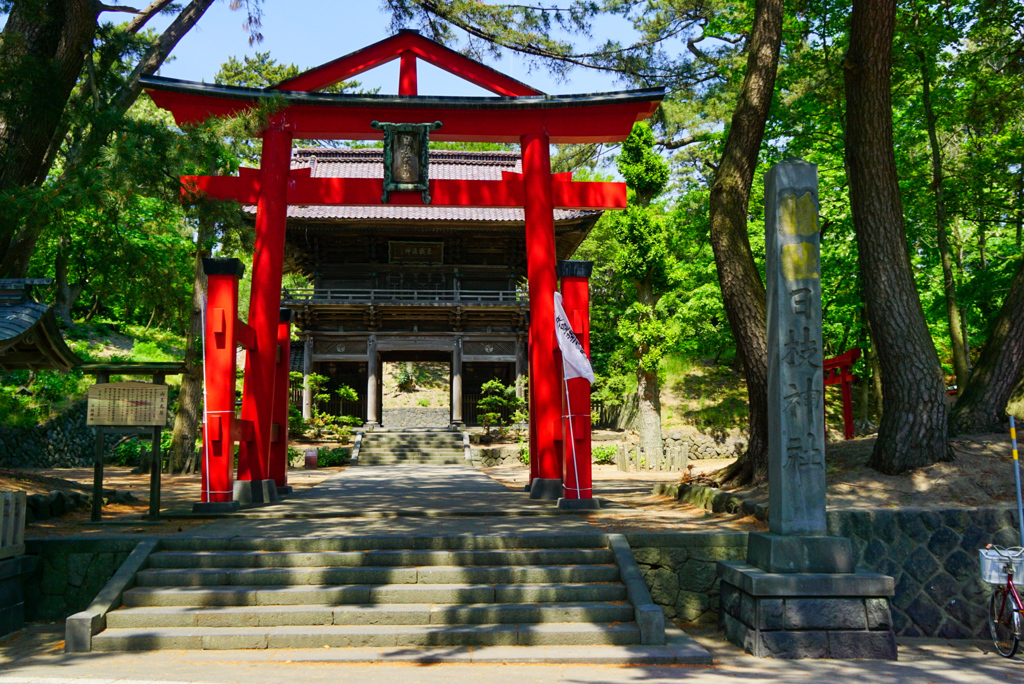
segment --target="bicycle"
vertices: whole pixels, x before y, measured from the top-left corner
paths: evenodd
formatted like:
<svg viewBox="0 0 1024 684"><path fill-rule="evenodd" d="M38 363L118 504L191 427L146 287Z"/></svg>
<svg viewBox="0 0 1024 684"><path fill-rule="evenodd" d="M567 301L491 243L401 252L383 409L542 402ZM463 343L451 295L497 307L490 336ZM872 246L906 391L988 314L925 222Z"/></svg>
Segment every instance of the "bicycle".
<svg viewBox="0 0 1024 684"><path fill-rule="evenodd" d="M995 586L990 602L988 618L989 629L997 652L1003 657L1010 658L1014 656L1024 635L1024 603L1013 581L1014 577L1024 575L1024 548L1014 547L1009 549L994 545L990 545L980 551L982 580Z"/></svg>

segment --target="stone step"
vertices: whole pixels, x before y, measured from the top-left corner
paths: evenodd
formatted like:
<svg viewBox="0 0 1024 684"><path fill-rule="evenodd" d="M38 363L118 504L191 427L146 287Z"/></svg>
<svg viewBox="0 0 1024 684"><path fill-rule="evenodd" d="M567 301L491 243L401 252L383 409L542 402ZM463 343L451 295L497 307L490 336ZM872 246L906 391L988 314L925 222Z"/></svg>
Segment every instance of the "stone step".
<svg viewBox="0 0 1024 684"><path fill-rule="evenodd" d="M231 649L300 648L466 646L506 645L623 645L640 643L640 632L634 623L540 623L534 624L429 625L338 625L217 628L213 627L163 627L140 630L110 628L93 637L93 649L98 651Z"/></svg>
<svg viewBox="0 0 1024 684"><path fill-rule="evenodd" d="M606 535L600 532L587 533L573 532L561 534L523 532L519 534L471 535L459 534L411 536L397 536L385 534L342 537L281 537L273 538L253 537L207 538L171 537L161 540L161 548L170 551L220 551L295 552L303 553L333 551L364 551L379 550L398 551L421 550L455 551L509 550L564 549L608 549Z"/></svg>
<svg viewBox="0 0 1024 684"><path fill-rule="evenodd" d="M364 437L362 441L362 446L373 445L402 446L422 447L445 446L461 446L465 443L460 435L456 437L432 438L417 439L395 438L390 437L382 438Z"/></svg>
<svg viewBox="0 0 1024 684"><path fill-rule="evenodd" d="M359 466L388 465L404 465L406 464L448 466L466 465L466 461L462 456L442 457L404 457L382 456L365 456L361 455L353 465Z"/></svg>
<svg viewBox="0 0 1024 684"><path fill-rule="evenodd" d="M342 625L487 624L603 622L629 622L633 620L633 607L627 603L599 602L567 602L540 604L397 604L336 606L332 605L288 605L197 608L193 606L168 606L123 608L107 614L107 627L113 629L164 627L263 627L293 625Z"/></svg>
<svg viewBox="0 0 1024 684"><path fill-rule="evenodd" d="M461 603L594 602L621 601L626 599L626 587L619 582L599 583L566 583L474 584L377 584L341 585L241 586L215 586L135 587L122 594L122 605L129 607L162 606L243 606L404 603Z"/></svg>
<svg viewBox="0 0 1024 684"><path fill-rule="evenodd" d="M338 567L246 568L237 569L201 568L144 569L136 576L136 585L142 587L214 586L276 586L309 585L398 584L459 584L593 582L613 582L619 580L619 571L616 565L571 565L527 566L509 566Z"/></svg>
<svg viewBox="0 0 1024 684"><path fill-rule="evenodd" d="M376 447L369 448L363 447L360 450L360 456L367 454L423 456L449 456L464 455L464 449L460 448L444 449L431 448L419 449L400 448Z"/></svg>
<svg viewBox="0 0 1024 684"><path fill-rule="evenodd" d="M382 567L438 565L445 566L542 565L586 565L614 563L614 555L610 549L581 548L577 549L525 549L452 551L404 550L338 551L308 552L207 551L170 551L153 553L148 560L148 566L153 569L180 568L314 567L354 567L373 566Z"/></svg>

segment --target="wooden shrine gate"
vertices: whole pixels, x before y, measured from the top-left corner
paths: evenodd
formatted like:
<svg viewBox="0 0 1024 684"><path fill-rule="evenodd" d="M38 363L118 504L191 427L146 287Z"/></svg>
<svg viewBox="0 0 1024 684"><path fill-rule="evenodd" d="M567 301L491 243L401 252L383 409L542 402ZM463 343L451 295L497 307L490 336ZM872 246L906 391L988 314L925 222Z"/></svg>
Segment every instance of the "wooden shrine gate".
<svg viewBox="0 0 1024 684"><path fill-rule="evenodd" d="M248 324L241 323L229 307L217 306L222 313L208 318L207 336L218 344L223 364L207 357L207 393L224 399L217 415L208 410L205 423L203 503L227 505L238 497L263 500L287 485L279 459L286 458L288 375L278 371L283 358L287 366L287 324L279 313L288 205L368 205L381 204L524 208L530 309L529 341L531 498L589 498L590 493L563 489L562 377L554 330L554 297L557 281L553 213L556 208L619 209L626 207L625 183L573 182L570 174L551 174L549 148L552 143L591 143L624 141L636 122L650 117L665 96L662 88L582 95L550 96L408 30L266 89L220 86L155 77L141 79L155 104L172 112L178 124L198 124L213 116L233 116L271 103L276 108L263 128L260 169L243 169L234 177L203 176L182 178L187 190L256 205L256 235ZM429 179L426 153L428 140L515 143L522 149L522 173L505 173L501 181ZM312 178L309 172L289 169L293 139L385 140L383 178ZM416 60L425 61L494 93L496 97L422 97L417 94ZM316 91L398 58L400 62L399 95L322 94ZM572 426L576 446L573 473L590 474L590 416L577 415ZM226 360L241 342L247 349L241 417L237 420L226 398L233 395L233 363ZM577 334L584 338L589 326L589 306L574 284L566 289L564 305ZM251 489L246 493L231 483L231 455L235 439L240 439L238 479ZM570 381L570 401L589 401L589 388ZM235 264L210 264L231 280ZM286 413L275 416L275 407L284 404Z"/></svg>

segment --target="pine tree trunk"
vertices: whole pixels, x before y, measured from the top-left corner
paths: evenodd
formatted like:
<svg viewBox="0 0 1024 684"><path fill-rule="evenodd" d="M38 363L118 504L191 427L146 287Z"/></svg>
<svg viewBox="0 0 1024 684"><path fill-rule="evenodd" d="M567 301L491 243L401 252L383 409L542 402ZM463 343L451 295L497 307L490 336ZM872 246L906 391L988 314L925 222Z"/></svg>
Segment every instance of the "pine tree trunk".
<svg viewBox="0 0 1024 684"><path fill-rule="evenodd" d="M710 195L710 232L724 304L732 333L743 361L749 404L749 432L747 449L737 462L717 475L720 481L735 484L766 481L768 475L766 290L751 251L747 227L748 208L751 186L773 94L781 41L783 12L783 0L757 0L752 31L747 45L748 57L744 79Z"/></svg>
<svg viewBox="0 0 1024 684"><path fill-rule="evenodd" d="M950 430L952 434L958 434L1001 431L1008 401L1024 370L1024 262L1016 273L991 333L982 350L981 355L962 394L958 398L950 417Z"/></svg>
<svg viewBox="0 0 1024 684"><path fill-rule="evenodd" d="M43 182L50 170L64 130L60 124L74 85L81 74L85 56L91 50L99 12L104 5L93 0L19 0L14 6L0 42L0 71L25 63L28 67L12 72L18 75L10 80L20 87L5 96L0 88L0 99L18 98L28 104L19 108L10 108L18 115L0 119L0 190ZM115 129L118 121L136 101L142 90L139 78L155 73L181 39L198 22L214 0L191 0L156 39L105 106L103 117L90 127L79 143L67 149L61 182L65 182L79 166L93 160ZM0 278L24 278L35 246L46 221L0 214ZM128 33L136 33L165 6L162 2L154 2L129 24ZM26 36L25 42L10 38Z"/></svg>
<svg viewBox="0 0 1024 684"><path fill-rule="evenodd" d="M953 362L959 394L963 392L968 380L970 371L957 297L957 286L948 239L946 210L944 192L944 175L940 148L936 132L937 118L932 106L931 95L931 80L925 55L919 52L921 64L922 88L922 99L925 115L931 152L932 180L932 190L935 200L937 244L943 273L944 291L953 357Z"/></svg>
<svg viewBox="0 0 1024 684"><path fill-rule="evenodd" d="M947 408L943 374L916 289L909 257L893 147L891 92L891 66L896 0L854 0L851 21L850 46L844 62L847 111L846 160L849 178L850 198L860 259L860 271L881 372L883 408L877 441L870 461L871 467L888 474L900 473L952 457L947 445Z"/></svg>
<svg viewBox="0 0 1024 684"><path fill-rule="evenodd" d="M0 38L0 80L4 85L0 90L0 192L6 193L28 186L40 184L49 172L48 151L62 119L64 107L81 72L85 56L91 49L97 23L99 3L89 0L15 0ZM35 243L23 245L18 236L25 231L35 232L34 224L11 212L1 212L0 217L0 277L24 278Z"/></svg>
<svg viewBox="0 0 1024 684"><path fill-rule="evenodd" d="M637 371L638 389L638 408L637 425L640 438L640 444L646 456L648 467L662 457L661 418L660 391L657 371L646 371L641 369Z"/></svg>
<svg viewBox="0 0 1024 684"><path fill-rule="evenodd" d="M637 425L641 445L646 455L648 466L662 457L660 388L657 368L645 369L642 362L647 352L646 345L637 352L637 388L638 408ZM637 301L652 311L657 304L657 299L654 294L652 284L647 281L636 283L637 291Z"/></svg>
<svg viewBox="0 0 1024 684"><path fill-rule="evenodd" d="M69 328L74 328L74 322L71 313L71 308L84 290L84 283L77 283L73 285L68 282L69 276L68 260L65 252L66 240L61 239L55 261L55 296L53 308L55 316Z"/></svg>
<svg viewBox="0 0 1024 684"><path fill-rule="evenodd" d="M193 289L184 360L185 368L174 422L171 445L171 464L172 472L180 472L193 452L202 421L203 379L203 366L199 347L202 327L202 308L206 293L206 279L202 266L202 257L206 255L202 248L210 239L210 231L201 221L197 244Z"/></svg>

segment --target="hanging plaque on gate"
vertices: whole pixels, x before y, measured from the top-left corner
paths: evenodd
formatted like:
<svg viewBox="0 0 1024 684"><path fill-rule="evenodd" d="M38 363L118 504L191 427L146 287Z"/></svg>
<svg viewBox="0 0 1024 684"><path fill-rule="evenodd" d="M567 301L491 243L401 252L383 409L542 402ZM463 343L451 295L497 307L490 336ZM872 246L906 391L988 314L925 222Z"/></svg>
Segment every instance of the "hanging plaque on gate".
<svg viewBox="0 0 1024 684"><path fill-rule="evenodd" d="M429 185L429 131L438 129L442 126L441 122L404 124L373 121L371 127L384 132L384 158L382 203L389 203L391 191L421 191L423 204L430 204Z"/></svg>
<svg viewBox="0 0 1024 684"><path fill-rule="evenodd" d="M87 403L87 425L96 426L119 426L123 427L162 426L166 424L168 398L168 386L136 382L96 384L89 388Z"/></svg>

